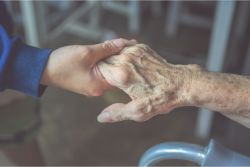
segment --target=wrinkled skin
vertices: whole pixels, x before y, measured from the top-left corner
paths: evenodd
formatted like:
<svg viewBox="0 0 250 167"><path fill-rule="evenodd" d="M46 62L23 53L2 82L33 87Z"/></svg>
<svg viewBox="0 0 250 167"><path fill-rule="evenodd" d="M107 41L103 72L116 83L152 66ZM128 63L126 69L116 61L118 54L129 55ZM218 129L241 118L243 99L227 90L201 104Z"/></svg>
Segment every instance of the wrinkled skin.
<svg viewBox="0 0 250 167"><path fill-rule="evenodd" d="M197 65L174 65L167 62L147 46L143 44L137 44L126 48L118 55L106 59L98 64L98 69L108 83L121 89L131 97L132 101L127 104L116 103L106 108L98 117L98 122L116 122L124 120L145 121L158 114L162 114L167 113L176 107L189 106L193 106L206 108L210 110L217 111L249 128L250 128L250 76L210 72L203 69Z"/></svg>
<svg viewBox="0 0 250 167"><path fill-rule="evenodd" d="M143 44L138 44L126 48L117 56L113 56L98 64L98 68L108 83L121 89L131 97L132 101L127 104L122 104L120 103L114 104L105 109L97 119L101 122L115 122L124 120L145 121L158 114L168 113L170 111L175 107L183 105L187 103L187 98L183 94L183 89L187 89L191 79L189 74L191 70L197 66L192 66L172 65L147 46Z"/></svg>

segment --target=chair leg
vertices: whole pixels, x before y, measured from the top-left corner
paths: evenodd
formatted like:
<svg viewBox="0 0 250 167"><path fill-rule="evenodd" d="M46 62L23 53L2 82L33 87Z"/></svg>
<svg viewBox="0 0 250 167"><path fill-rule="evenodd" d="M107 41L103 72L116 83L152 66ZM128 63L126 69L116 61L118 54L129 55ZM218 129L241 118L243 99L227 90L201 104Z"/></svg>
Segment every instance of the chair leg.
<svg viewBox="0 0 250 167"><path fill-rule="evenodd" d="M165 23L165 33L169 38L170 36L170 38L175 36L178 30L178 27L182 10L182 3L184 2L178 1L172 1L168 2L170 3L168 8L167 15Z"/></svg>
<svg viewBox="0 0 250 167"><path fill-rule="evenodd" d="M140 30L140 9L139 2L137 1L130 1L129 4L129 15L128 13L129 17L128 16L129 20L129 29L132 34L135 34L139 32Z"/></svg>

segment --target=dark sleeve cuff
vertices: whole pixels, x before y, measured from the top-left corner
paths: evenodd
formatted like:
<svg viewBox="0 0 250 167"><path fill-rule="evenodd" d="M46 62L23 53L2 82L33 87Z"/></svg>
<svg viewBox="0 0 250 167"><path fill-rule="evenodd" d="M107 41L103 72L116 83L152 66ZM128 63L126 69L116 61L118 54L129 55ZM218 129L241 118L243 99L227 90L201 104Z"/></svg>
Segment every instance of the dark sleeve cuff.
<svg viewBox="0 0 250 167"><path fill-rule="evenodd" d="M19 41L17 45L11 50L15 53L11 53L11 55L5 72L6 76L5 83L7 89L12 89L20 91L26 94L28 94L32 96L41 96L41 95L44 91L46 87L40 84L40 80L47 62L49 56L52 50L46 49L41 49L26 45Z"/></svg>

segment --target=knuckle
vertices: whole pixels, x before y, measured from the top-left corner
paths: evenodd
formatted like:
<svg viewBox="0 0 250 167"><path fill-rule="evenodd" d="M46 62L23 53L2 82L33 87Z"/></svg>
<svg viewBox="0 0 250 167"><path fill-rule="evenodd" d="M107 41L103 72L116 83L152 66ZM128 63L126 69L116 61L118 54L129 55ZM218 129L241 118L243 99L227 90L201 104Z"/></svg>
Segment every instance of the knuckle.
<svg viewBox="0 0 250 167"><path fill-rule="evenodd" d="M137 46L141 48L150 48L145 44L138 44Z"/></svg>
<svg viewBox="0 0 250 167"><path fill-rule="evenodd" d="M133 56L137 56L143 54L143 51L144 53L146 49L142 46L145 44L138 44L134 46L130 48L129 47L128 53L132 54Z"/></svg>
<svg viewBox="0 0 250 167"><path fill-rule="evenodd" d="M196 64L189 64L188 67L193 70L197 71L201 71L202 69L202 67L200 65Z"/></svg>
<svg viewBox="0 0 250 167"><path fill-rule="evenodd" d="M138 44L138 48L140 48L140 50L147 51L152 49L148 46L149 45L144 44Z"/></svg>
<svg viewBox="0 0 250 167"><path fill-rule="evenodd" d="M119 76L118 80L121 82L119 83L125 84L129 82L130 76L130 75L126 67L122 67L119 71L119 73L118 78Z"/></svg>
<svg viewBox="0 0 250 167"><path fill-rule="evenodd" d="M143 50L141 46L140 45L140 44L134 48L134 51L137 53L141 53Z"/></svg>
<svg viewBox="0 0 250 167"><path fill-rule="evenodd" d="M124 61L127 62L132 62L133 58L129 55L127 55L123 57Z"/></svg>

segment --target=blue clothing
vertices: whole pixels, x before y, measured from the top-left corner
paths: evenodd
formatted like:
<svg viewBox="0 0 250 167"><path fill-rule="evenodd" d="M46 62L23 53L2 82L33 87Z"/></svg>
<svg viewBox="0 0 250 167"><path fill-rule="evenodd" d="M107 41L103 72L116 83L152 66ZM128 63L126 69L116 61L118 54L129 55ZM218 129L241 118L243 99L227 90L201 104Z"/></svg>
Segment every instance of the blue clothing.
<svg viewBox="0 0 250 167"><path fill-rule="evenodd" d="M40 96L43 91L45 87L40 84L40 79L46 64L49 56L52 50L47 49L43 49L37 48L24 44L19 37L15 36L16 37L11 37L12 26L10 26L10 20L6 20L6 18L10 18L7 12L4 13L4 6L0 1L0 91L7 89L12 89L34 96Z"/></svg>

